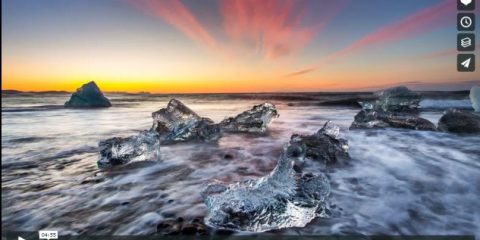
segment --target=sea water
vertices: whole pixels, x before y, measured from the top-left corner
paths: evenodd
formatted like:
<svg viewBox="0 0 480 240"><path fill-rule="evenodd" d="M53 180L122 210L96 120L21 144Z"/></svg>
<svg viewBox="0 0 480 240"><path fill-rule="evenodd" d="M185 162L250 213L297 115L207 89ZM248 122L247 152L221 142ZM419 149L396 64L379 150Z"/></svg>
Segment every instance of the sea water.
<svg viewBox="0 0 480 240"><path fill-rule="evenodd" d="M212 181L231 183L264 176L274 168L285 144L292 134L311 134L319 130L328 119L340 126L342 136L349 141L350 164L325 170L314 163L310 171L326 173L331 185L330 203L332 212L330 218L317 218L303 228L284 229L270 234L330 235L334 234L444 235L473 234L480 236L480 136L395 129L349 131L348 128L359 109L351 106L322 105L324 101L335 98L337 94L288 94L190 95L106 94L114 107L103 109L66 109L62 106L69 94L9 94L2 97L2 230L35 231L42 229L56 229L62 234L133 235L151 234L155 232L157 223L163 219L182 217L186 219L206 216L207 209L199 193ZM269 101L277 106L280 117L271 121L267 134L226 134L216 143L184 143L161 146L160 160L155 162L135 162L120 168L102 170L97 167L99 141L115 136L126 137L150 128L152 124L151 113L166 106L171 97L179 99L201 116L211 118L216 122L249 109L254 105ZM445 109L457 106L468 110L468 95L456 96L443 106L442 99L424 99L421 116L436 123Z"/></svg>

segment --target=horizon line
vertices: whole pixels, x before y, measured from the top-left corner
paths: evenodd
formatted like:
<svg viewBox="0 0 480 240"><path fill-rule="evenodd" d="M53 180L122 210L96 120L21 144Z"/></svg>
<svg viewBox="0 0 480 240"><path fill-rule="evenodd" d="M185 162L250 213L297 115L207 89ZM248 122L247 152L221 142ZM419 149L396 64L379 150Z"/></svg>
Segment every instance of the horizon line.
<svg viewBox="0 0 480 240"><path fill-rule="evenodd" d="M250 92L160 92L138 91L134 92L122 91L101 91L102 93L107 94L128 94L139 95L143 94L154 95L203 95L240 94L270 94L295 93L299 94L304 93L308 94L315 93L370 93L380 91L391 87L385 88L376 88L369 90L333 90L327 91L323 90L305 91L272 91ZM6 92L11 91L19 93L55 93L62 94L60 93L71 94L76 91L58 90L54 90L34 91L28 90L6 89L2 89L2 95ZM470 91L469 87L464 89L450 90L439 89L437 90L432 89L426 90L411 90L417 92L459 92Z"/></svg>

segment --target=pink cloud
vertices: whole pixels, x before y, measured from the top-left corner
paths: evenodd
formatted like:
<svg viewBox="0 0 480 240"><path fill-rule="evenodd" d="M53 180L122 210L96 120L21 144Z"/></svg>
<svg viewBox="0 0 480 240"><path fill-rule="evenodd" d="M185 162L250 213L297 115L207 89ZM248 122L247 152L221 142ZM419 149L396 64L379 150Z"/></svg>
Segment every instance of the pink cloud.
<svg viewBox="0 0 480 240"><path fill-rule="evenodd" d="M305 26L304 23L306 11L305 7L293 0L230 0L228 1L220 1L220 11L224 20L223 25L225 32L232 42L247 45L254 49L257 54L263 55L266 59L271 59L284 56L297 51L305 47L320 31L325 24L326 20L312 26Z"/></svg>
<svg viewBox="0 0 480 240"><path fill-rule="evenodd" d="M439 4L423 9L412 14L401 20L380 28L375 31L370 33L346 47L329 55L320 61L317 65L285 75L288 76L296 76L314 71L322 66L342 57L349 55L368 47L389 43L396 42L413 37L426 32L454 23L454 15L456 11L456 1L448 0L444 0Z"/></svg>
<svg viewBox="0 0 480 240"><path fill-rule="evenodd" d="M170 24L194 41L215 51L234 55L240 51L242 55L246 53L256 55L266 59L273 59L289 55L302 49L314 39L319 33L328 20L337 12L339 4L323 4L326 11L322 11L323 18L315 24L306 24L305 20L307 16L307 5L298 0L218 0L220 19L223 27L219 36L224 35L226 40L221 41L210 34L206 25L202 24L190 10L179 0L126 0L131 4L151 15L158 17ZM331 8L337 6L335 10Z"/></svg>
<svg viewBox="0 0 480 240"><path fill-rule="evenodd" d="M162 19L180 31L188 37L199 44L207 47L213 50L218 50L218 44L215 39L199 21L191 11L179 0L129 0L128 2L147 13Z"/></svg>

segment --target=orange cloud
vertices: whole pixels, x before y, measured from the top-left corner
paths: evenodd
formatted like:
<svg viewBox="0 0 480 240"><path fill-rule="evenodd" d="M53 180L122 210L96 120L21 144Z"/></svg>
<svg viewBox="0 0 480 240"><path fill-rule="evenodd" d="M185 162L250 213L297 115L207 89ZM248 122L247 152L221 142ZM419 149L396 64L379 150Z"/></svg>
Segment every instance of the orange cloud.
<svg viewBox="0 0 480 240"><path fill-rule="evenodd" d="M445 0L434 6L423 9L397 22L385 26L375 31L370 33L353 43L339 51L333 53L327 56L314 66L285 75L288 76L295 76L308 73L325 65L337 59L338 58L350 55L367 47L394 42L410 38L417 35L427 32L446 25L451 24L454 18L448 16L453 16L456 11L456 2L451 0Z"/></svg>

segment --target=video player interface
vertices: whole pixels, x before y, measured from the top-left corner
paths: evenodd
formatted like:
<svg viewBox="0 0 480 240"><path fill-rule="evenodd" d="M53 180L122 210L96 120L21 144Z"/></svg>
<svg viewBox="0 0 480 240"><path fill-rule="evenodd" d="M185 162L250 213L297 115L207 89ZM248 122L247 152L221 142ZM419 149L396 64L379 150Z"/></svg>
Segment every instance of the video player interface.
<svg viewBox="0 0 480 240"><path fill-rule="evenodd" d="M338 0L3 0L2 8L2 240L111 239L352 239L473 240L480 238L480 77L476 60L478 53L478 0L424 0L420 1Z"/></svg>

